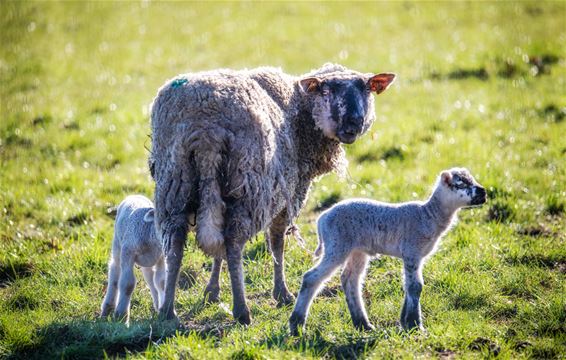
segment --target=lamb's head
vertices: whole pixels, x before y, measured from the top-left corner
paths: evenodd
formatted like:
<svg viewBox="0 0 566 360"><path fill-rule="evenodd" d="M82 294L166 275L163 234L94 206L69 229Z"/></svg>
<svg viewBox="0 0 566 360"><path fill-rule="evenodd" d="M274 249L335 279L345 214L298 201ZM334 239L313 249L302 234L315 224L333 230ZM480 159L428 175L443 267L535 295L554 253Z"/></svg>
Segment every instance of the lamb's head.
<svg viewBox="0 0 566 360"><path fill-rule="evenodd" d="M375 119L374 101L371 92L379 94L387 89L395 79L395 74L388 73L372 74L364 74L347 69L339 65L327 64L321 68L303 76L299 82L301 88L307 97L311 112L316 125L322 130L325 136L347 144L353 143L359 136L367 131Z"/></svg>
<svg viewBox="0 0 566 360"><path fill-rule="evenodd" d="M436 192L440 197L443 204L454 209L464 207L480 205L485 203L487 199L485 190L474 178L466 168L453 168L452 169L443 171L440 175L440 180L437 186Z"/></svg>

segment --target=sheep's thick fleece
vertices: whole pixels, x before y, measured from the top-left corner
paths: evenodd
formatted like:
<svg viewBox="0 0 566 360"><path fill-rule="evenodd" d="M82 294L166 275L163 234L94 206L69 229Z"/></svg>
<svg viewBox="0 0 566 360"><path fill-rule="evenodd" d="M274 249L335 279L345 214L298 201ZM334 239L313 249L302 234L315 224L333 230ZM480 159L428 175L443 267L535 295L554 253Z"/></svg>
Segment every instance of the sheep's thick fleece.
<svg viewBox="0 0 566 360"><path fill-rule="evenodd" d="M171 214L183 212L188 207L191 212L197 211L198 203L187 204L187 200L198 198L196 193L199 182L203 191L197 221L197 240L204 251L216 256L222 251L221 221L225 206L221 198L243 198L247 202L243 207L252 221L243 223L238 226L250 236L265 228L287 205L285 196L291 196L290 216L295 216L303 205L312 179L337 168L345 162L344 152L338 141L324 137L309 116L301 116L302 97L298 96L296 78L273 68L261 68L247 71L222 70L192 74L180 75L161 88L152 108L152 156L149 162L157 184L156 206ZM162 217L158 211L157 222L161 227L176 225L161 223ZM326 72L344 70L338 66L328 66ZM168 239L164 239L166 248Z"/></svg>

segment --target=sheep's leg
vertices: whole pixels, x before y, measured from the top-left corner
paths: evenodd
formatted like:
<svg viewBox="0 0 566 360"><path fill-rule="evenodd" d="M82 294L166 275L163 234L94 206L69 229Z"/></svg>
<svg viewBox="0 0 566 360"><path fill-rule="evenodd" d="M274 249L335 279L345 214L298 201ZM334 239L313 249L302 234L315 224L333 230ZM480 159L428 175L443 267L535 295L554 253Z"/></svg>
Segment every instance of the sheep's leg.
<svg viewBox="0 0 566 360"><path fill-rule="evenodd" d="M222 258L214 258L211 275L209 282L205 289L204 294L204 301L210 303L215 303L219 301L220 287L219 281L222 265Z"/></svg>
<svg viewBox="0 0 566 360"><path fill-rule="evenodd" d="M344 269L341 275L341 280L346 299L354 326L359 329L370 330L375 329L368 319L361 295L361 288L368 261L368 255L360 252L355 252L350 256Z"/></svg>
<svg viewBox="0 0 566 360"><path fill-rule="evenodd" d="M156 287L154 283L154 272L152 268L150 267L141 267L141 269L143 276L150 291L153 303L153 307L157 312L159 308L159 304L158 293Z"/></svg>
<svg viewBox="0 0 566 360"><path fill-rule="evenodd" d="M285 233L287 225L284 219L286 219L286 212L284 217L280 217L274 221L269 230L268 242L270 242L270 246L274 259L274 286L272 294L273 298L277 301L278 306L282 306L294 303L295 298L289 291L285 281L284 262Z"/></svg>
<svg viewBox="0 0 566 360"><path fill-rule="evenodd" d="M170 233L166 233L163 238L169 237L169 245L165 253L166 272L165 281L165 293L162 306L159 310L159 318L166 320L176 320L177 318L174 306L176 286L180 271L183 256L183 252L187 234L186 227L180 226L175 228L175 230Z"/></svg>
<svg viewBox="0 0 566 360"><path fill-rule="evenodd" d="M343 262L345 256L335 256L332 253L332 256L327 256L322 259L320 263L305 273L295 306L289 321L291 335L297 335L299 327L304 327L313 298L317 295L323 283L331 277L331 276Z"/></svg>
<svg viewBox="0 0 566 360"><path fill-rule="evenodd" d="M228 267L230 275L233 299L233 317L240 323L247 325L251 324L251 317L249 309L246 303L245 293L244 278L242 262L242 248L240 244L233 242L226 241L226 250Z"/></svg>
<svg viewBox="0 0 566 360"><path fill-rule="evenodd" d="M101 309L101 313L100 317L106 317L114 310L116 306L116 302L118 294L118 283L120 276L120 250L118 246L113 250L111 259L109 263L108 278L107 292L102 303Z"/></svg>
<svg viewBox="0 0 566 360"><path fill-rule="evenodd" d="M118 303L113 317L118 320L123 320L127 323L129 322L130 306L131 297L136 283L134 272L134 261L132 256L127 252L122 252L120 260L121 264L120 268L121 272L118 285L119 289Z"/></svg>
<svg viewBox="0 0 566 360"><path fill-rule="evenodd" d="M422 329L420 298L423 286L421 259L411 258L404 258L404 280L405 296L404 303L401 314L401 325L406 331L417 327Z"/></svg>

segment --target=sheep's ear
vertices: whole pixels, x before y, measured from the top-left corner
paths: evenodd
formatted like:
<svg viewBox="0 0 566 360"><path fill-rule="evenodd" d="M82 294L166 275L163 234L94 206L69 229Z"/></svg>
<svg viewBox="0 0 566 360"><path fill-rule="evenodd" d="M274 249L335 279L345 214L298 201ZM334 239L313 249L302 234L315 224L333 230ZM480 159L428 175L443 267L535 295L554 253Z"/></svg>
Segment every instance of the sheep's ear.
<svg viewBox="0 0 566 360"><path fill-rule="evenodd" d="M441 180L443 184L445 184L449 186L452 184L452 176L450 172L448 171L443 171L440 176L441 176Z"/></svg>
<svg viewBox="0 0 566 360"><path fill-rule="evenodd" d="M142 219L146 222L153 222L154 220L154 209L151 209L144 215L144 219Z"/></svg>
<svg viewBox="0 0 566 360"><path fill-rule="evenodd" d="M320 88L320 80L316 78L312 77L311 78L307 78L300 80L300 85L303 91L307 93L317 92Z"/></svg>
<svg viewBox="0 0 566 360"><path fill-rule="evenodd" d="M368 88L373 92L376 92L376 94L379 94L386 90L394 81L396 77L396 75L392 73L382 73L375 75L370 78L367 83Z"/></svg>

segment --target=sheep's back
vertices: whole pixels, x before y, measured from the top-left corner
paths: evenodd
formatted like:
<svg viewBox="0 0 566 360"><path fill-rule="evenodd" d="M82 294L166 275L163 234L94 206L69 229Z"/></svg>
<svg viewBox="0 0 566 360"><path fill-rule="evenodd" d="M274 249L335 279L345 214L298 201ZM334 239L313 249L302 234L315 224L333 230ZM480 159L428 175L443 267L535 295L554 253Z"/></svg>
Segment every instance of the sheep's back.
<svg viewBox="0 0 566 360"><path fill-rule="evenodd" d="M288 166L291 159L296 157L289 118L296 116L298 104L292 103L293 77L271 68L262 68L249 71L220 70L211 72L181 75L166 83L160 90L154 102L152 112L152 156L157 174L168 171L171 161L181 163L183 158L189 157L196 140L206 138L205 142L222 143L225 160L222 167L224 197L244 198L248 208L272 209L255 215L257 227L262 227L284 206L281 188L276 179L283 166ZM199 145L198 151L206 151L206 146ZM291 175L297 176L295 170ZM290 185L289 192L294 191Z"/></svg>

